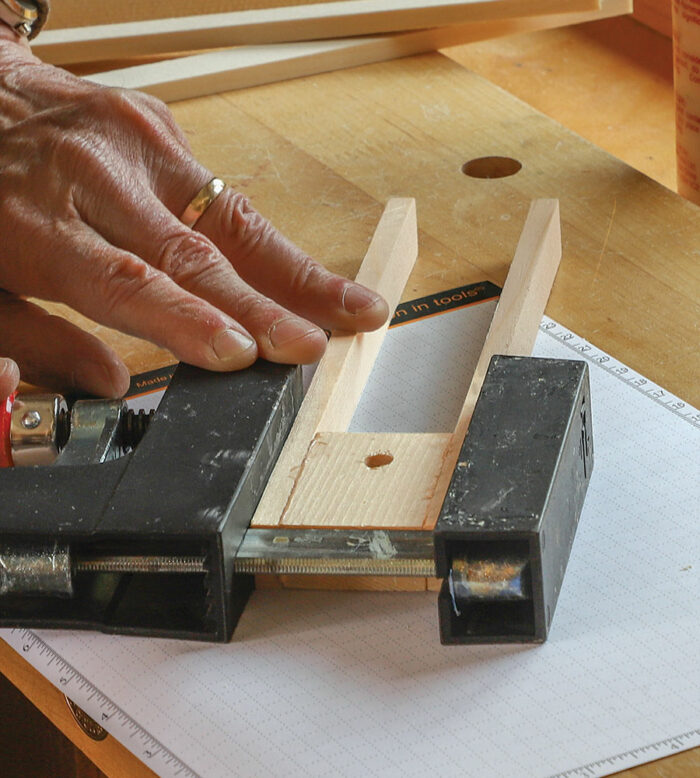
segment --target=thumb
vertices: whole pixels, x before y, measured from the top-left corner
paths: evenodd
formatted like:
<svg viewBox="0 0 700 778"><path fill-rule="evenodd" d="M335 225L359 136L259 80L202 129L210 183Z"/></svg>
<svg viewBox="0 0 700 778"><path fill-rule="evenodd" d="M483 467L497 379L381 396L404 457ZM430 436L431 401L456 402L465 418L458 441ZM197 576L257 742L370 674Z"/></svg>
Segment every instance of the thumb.
<svg viewBox="0 0 700 778"><path fill-rule="evenodd" d="M18 366L14 361L8 358L0 357L0 400L3 400L15 391L19 382L20 375Z"/></svg>

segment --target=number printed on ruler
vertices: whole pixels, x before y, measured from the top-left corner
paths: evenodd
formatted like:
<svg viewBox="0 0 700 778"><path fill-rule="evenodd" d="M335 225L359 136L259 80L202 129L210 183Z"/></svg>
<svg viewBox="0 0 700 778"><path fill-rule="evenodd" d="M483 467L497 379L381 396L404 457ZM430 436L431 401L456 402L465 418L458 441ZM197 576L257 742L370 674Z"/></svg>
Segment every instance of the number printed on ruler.
<svg viewBox="0 0 700 778"><path fill-rule="evenodd" d="M177 776L184 778L198 778L197 774L123 711L78 671L67 662L31 630L17 628L3 631L2 638L16 650L67 696L82 708L98 723L113 735L120 734L119 740L137 757L146 763L150 769L160 775Z"/></svg>
<svg viewBox="0 0 700 778"><path fill-rule="evenodd" d="M540 330L569 348L585 359L601 367L606 371L636 390L700 429L700 411L660 387L651 381L591 344L587 341L551 319L544 317L540 326Z"/></svg>

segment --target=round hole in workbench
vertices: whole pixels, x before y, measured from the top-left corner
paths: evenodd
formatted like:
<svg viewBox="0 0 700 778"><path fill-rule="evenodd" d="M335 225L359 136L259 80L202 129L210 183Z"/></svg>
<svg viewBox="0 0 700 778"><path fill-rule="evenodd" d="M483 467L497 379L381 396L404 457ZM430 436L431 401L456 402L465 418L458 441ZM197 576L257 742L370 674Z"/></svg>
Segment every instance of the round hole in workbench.
<svg viewBox="0 0 700 778"><path fill-rule="evenodd" d="M381 452L369 455L365 459L365 465L371 469L375 469L383 467L393 462L393 455L387 452Z"/></svg>
<svg viewBox="0 0 700 778"><path fill-rule="evenodd" d="M470 177L482 179L491 179L507 177L514 175L521 170L522 165L518 160L508 157L490 156L470 160L463 165L461 169L464 174Z"/></svg>

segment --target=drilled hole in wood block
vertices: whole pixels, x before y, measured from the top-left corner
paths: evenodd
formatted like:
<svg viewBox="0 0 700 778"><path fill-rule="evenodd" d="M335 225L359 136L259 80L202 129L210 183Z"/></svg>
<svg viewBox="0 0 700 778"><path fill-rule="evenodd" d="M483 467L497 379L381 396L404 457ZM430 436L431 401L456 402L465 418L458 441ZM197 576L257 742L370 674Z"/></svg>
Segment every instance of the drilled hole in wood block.
<svg viewBox="0 0 700 778"><path fill-rule="evenodd" d="M393 455L387 452L382 452L369 455L365 458L365 465L371 469L375 469L383 467L390 464L394 459Z"/></svg>
<svg viewBox="0 0 700 778"><path fill-rule="evenodd" d="M470 177L484 179L502 178L514 175L521 170L522 165L518 160L508 157L490 156L470 160L463 165L461 169L464 174Z"/></svg>

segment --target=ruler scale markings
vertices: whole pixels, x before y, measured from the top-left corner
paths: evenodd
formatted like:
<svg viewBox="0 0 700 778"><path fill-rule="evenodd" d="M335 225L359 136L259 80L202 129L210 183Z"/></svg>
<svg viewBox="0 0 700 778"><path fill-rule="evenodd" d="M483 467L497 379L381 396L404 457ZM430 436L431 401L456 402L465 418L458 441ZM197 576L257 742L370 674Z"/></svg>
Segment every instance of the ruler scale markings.
<svg viewBox="0 0 700 778"><path fill-rule="evenodd" d="M679 398L663 389L659 386L596 347L581 337L573 333L555 321L545 317L540 327L541 331L592 363L596 365L642 394L668 410L678 417L690 423L696 428L700 428L700 412Z"/></svg>
<svg viewBox="0 0 700 778"><path fill-rule="evenodd" d="M73 684L82 692L89 694L86 698L89 702L96 698L100 709L106 709L100 716L101 723L108 723L112 718L119 729L130 731L128 739L137 738L141 744L141 751L135 750L134 754L157 772L159 762L162 767L167 767L172 774L189 778L201 778L195 772L111 700L31 630L15 628L9 631L9 637L15 640L6 640L20 653L35 660L32 663L38 671L36 657L43 658L43 669L53 668L51 674L46 676L63 692Z"/></svg>
<svg viewBox="0 0 700 778"><path fill-rule="evenodd" d="M666 754L670 748L672 752L678 752L700 745L700 728L644 746L614 755L604 759L595 761L585 765L549 776L549 778L595 778L607 774L610 769L618 769L617 763L631 759L636 761L653 753L656 760L658 752ZM649 758L644 761L651 761Z"/></svg>

